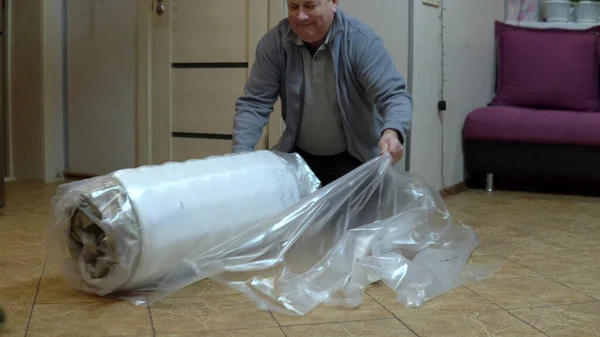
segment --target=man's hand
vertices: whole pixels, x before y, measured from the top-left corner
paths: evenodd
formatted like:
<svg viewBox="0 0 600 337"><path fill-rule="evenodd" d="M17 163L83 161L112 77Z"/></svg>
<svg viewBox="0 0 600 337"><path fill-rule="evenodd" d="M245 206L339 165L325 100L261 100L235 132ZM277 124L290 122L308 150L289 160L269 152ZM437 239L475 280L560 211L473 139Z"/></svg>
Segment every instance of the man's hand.
<svg viewBox="0 0 600 337"><path fill-rule="evenodd" d="M401 160L403 156L403 146L399 139L399 136L396 130L388 129L383 132L383 133L378 145L380 149L382 154L386 152L390 153L393 159L394 164Z"/></svg>

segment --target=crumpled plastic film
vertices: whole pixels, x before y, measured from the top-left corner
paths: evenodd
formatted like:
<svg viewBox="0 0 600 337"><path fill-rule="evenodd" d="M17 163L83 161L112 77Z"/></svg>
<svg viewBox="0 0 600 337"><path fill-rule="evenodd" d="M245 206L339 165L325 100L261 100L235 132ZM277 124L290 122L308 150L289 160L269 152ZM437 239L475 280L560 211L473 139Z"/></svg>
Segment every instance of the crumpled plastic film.
<svg viewBox="0 0 600 337"><path fill-rule="evenodd" d="M114 295L136 303L150 305L179 290L203 279L209 278L238 290L253 300L259 307L283 314L304 315L320 305L354 307L361 304L367 286L380 280L395 292L397 301L411 307L416 307L462 284L481 281L496 272L498 265L466 265L467 259L480 242L473 229L453 220L438 192L420 178L410 173L395 172L389 154L384 154L368 162L336 181L305 196L274 215L265 217L217 241L203 241L194 246L189 246L185 255L170 264L167 272L124 290L115 288ZM219 223L211 224L197 219L199 227L209 226L215 233L221 230ZM178 222L157 223L156 226L178 227ZM231 204L231 213L235 214L235 202L244 202L237 197ZM131 191L125 190L131 199Z"/></svg>

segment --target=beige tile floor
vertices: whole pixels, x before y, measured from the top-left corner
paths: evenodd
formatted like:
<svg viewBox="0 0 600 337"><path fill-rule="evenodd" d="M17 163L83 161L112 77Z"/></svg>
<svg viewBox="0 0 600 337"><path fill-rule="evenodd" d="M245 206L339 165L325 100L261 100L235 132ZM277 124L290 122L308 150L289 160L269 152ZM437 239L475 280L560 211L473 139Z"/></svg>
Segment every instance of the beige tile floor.
<svg viewBox="0 0 600 337"><path fill-rule="evenodd" d="M376 285L370 288L362 306L356 309L319 308L307 316L298 318L276 315L258 310L243 296L215 283L200 282L149 308L104 299L73 291L45 267L44 230L49 221L49 200L56 186L31 183L13 183L8 186L8 206L0 212L0 302L8 313L8 321L0 336L236 336L292 337L309 336L551 336L600 336L600 199L497 191L491 195L478 191L469 191L445 199L454 217L476 228L483 242L471 259L476 263L501 263L502 269L490 279L478 284L469 284L444 295L417 309L407 309L395 302L393 294L383 286Z"/></svg>

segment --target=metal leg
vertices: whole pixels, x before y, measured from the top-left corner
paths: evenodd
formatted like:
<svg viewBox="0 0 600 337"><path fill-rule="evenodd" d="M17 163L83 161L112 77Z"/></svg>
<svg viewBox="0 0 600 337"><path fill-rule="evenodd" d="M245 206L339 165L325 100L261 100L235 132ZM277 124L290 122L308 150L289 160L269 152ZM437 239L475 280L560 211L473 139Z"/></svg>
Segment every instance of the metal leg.
<svg viewBox="0 0 600 337"><path fill-rule="evenodd" d="M494 176L492 173L488 173L486 176L486 191L489 192L493 192L494 187L493 184L493 180Z"/></svg>

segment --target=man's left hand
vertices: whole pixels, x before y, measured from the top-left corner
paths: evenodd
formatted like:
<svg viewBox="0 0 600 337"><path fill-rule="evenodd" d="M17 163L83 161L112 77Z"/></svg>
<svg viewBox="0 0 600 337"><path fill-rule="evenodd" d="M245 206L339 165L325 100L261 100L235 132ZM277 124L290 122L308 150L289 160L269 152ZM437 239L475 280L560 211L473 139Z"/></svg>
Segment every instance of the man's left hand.
<svg viewBox="0 0 600 337"><path fill-rule="evenodd" d="M381 150L381 154L386 152L390 153L393 159L394 164L401 160L403 156L403 146L399 139L398 131L388 129L383 132L381 139L378 144L379 149Z"/></svg>

